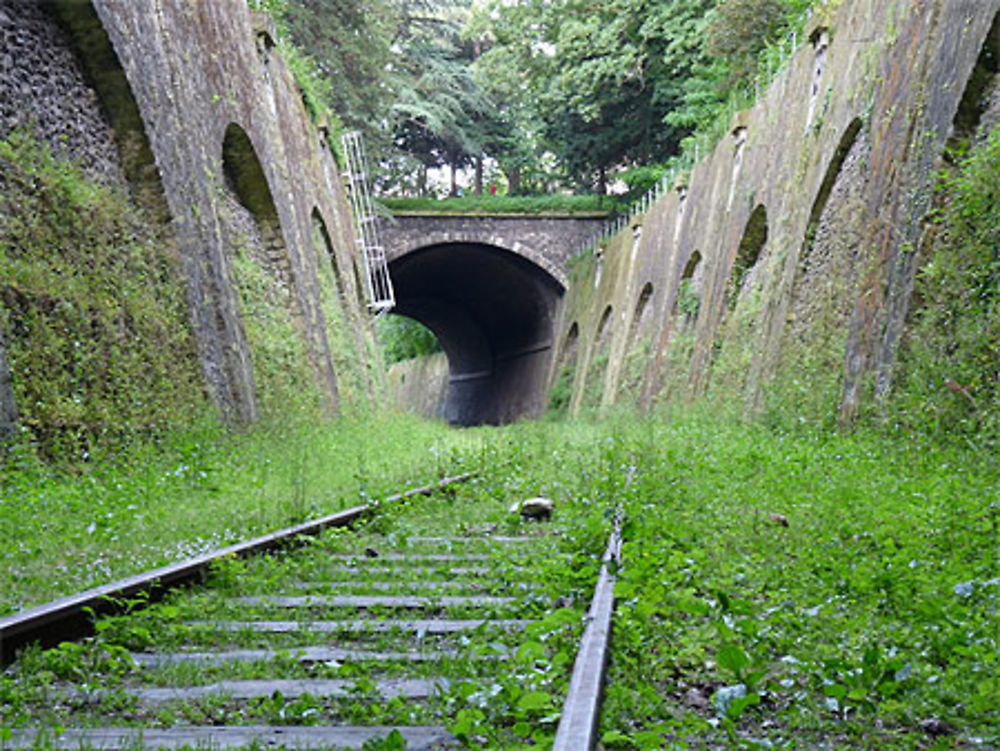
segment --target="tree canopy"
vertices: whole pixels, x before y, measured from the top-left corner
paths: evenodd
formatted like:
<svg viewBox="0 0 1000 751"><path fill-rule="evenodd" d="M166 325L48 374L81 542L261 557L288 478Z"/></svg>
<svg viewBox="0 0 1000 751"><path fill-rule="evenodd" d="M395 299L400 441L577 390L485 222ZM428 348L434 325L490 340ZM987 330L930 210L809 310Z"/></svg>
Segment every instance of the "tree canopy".
<svg viewBox="0 0 1000 751"><path fill-rule="evenodd" d="M649 175L649 165L661 164L678 152L684 139L716 118L733 90L752 86L763 51L785 37L814 0L416 0L261 0L277 15L297 45L313 62L313 73L327 81L329 105L348 127L362 129L384 169L383 188L390 192L425 194L427 170L447 166L452 170L451 193L457 192L455 170L476 165L476 192L482 191L484 164L495 165L511 194L566 190L605 193L614 178Z"/></svg>

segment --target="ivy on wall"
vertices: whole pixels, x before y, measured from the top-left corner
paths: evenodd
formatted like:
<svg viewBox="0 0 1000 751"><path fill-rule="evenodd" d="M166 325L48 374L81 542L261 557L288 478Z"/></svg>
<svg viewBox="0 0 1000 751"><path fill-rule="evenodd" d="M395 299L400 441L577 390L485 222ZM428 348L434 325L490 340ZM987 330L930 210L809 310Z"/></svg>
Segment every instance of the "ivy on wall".
<svg viewBox="0 0 1000 751"><path fill-rule="evenodd" d="M259 409L262 418L275 421L290 418L315 416L324 413L323 397L301 328L296 322L291 310L289 290L254 250L254 239L243 237L233 249L232 267L235 286L239 294L241 315L250 351Z"/></svg>
<svg viewBox="0 0 1000 751"><path fill-rule="evenodd" d="M918 275L916 293L920 304L914 314L912 327L903 351L903 376L896 394L900 417L912 425L939 433L979 434L979 440L994 444L1000 437L1000 251L1000 127L995 127L990 134L975 146L953 171L943 174L940 185L943 199L935 220L937 224L936 241Z"/></svg>
<svg viewBox="0 0 1000 751"><path fill-rule="evenodd" d="M97 448L179 426L206 407L178 260L169 239L159 235L155 225L118 190L93 182L73 163L57 158L31 136L15 131L0 143L0 325L5 334L14 392L24 436L44 457L80 457Z"/></svg>

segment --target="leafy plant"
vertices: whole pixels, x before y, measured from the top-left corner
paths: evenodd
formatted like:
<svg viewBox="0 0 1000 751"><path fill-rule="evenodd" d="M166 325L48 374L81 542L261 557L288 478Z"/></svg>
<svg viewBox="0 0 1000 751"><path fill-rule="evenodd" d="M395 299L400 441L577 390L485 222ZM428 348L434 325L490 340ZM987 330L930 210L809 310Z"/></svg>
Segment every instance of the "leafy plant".
<svg viewBox="0 0 1000 751"><path fill-rule="evenodd" d="M1000 262L997 250L1000 215L997 184L1000 177L1000 128L996 128L974 146L956 169L941 174L936 241L919 272L916 292L918 304L911 329L904 347L902 384L897 390L898 417L913 427L947 440L957 436L973 441L985 451L1000 439L1000 392L996 354L1000 346L1000 339L994 322L1000 310Z"/></svg>
<svg viewBox="0 0 1000 751"><path fill-rule="evenodd" d="M676 297L676 306L678 311L682 313L690 319L696 319L700 308L701 297L699 293L691 279L682 279L678 286Z"/></svg>
<svg viewBox="0 0 1000 751"><path fill-rule="evenodd" d="M384 349L387 362L392 363L429 355L441 351L441 344L433 332L415 320L404 316L391 315L380 318L376 323L376 329L379 340Z"/></svg>

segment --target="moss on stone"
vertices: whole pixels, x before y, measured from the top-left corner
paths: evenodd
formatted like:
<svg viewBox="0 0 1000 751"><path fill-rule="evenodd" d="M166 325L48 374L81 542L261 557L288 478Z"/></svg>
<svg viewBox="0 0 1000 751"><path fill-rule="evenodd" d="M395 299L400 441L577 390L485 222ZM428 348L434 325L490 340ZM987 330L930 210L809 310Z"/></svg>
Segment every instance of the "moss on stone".
<svg viewBox="0 0 1000 751"><path fill-rule="evenodd" d="M78 457L99 446L179 426L207 408L186 307L183 281L173 244L150 227L157 226L121 192L92 181L75 163L55 157L33 137L16 131L0 144L0 324L4 329L16 403L27 439L46 456Z"/></svg>

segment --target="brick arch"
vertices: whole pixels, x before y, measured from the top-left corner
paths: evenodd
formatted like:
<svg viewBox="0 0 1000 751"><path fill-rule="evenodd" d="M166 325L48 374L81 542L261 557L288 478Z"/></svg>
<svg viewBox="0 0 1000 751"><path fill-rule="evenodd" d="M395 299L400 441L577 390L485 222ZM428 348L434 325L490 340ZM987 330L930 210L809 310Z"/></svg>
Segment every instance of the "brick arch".
<svg viewBox="0 0 1000 751"><path fill-rule="evenodd" d="M459 245L477 245L490 246L516 255L532 263L547 273L564 291L569 285L568 275L542 253L526 244L498 233L484 234L473 232L451 231L434 231L421 235L419 239L409 238L402 246L392 249L392 260L397 259L431 246L448 244Z"/></svg>
<svg viewBox="0 0 1000 751"><path fill-rule="evenodd" d="M291 266L288 247L271 187L255 147L247 131L238 123L231 121L226 126L222 140L222 169L227 189L252 218L255 225L263 256L260 260L266 264L268 271L290 289L292 284ZM295 309L296 301L293 295L288 304Z"/></svg>
<svg viewBox="0 0 1000 751"><path fill-rule="evenodd" d="M100 123L86 114L89 107L85 98L65 98L59 107L46 107L45 102L53 95L39 96L25 108L18 107L12 115L44 137L45 131L59 135L51 140L56 153L65 153L82 163L87 172L104 180L118 181L114 171L95 163L87 140L104 141L104 127L110 127L119 165L131 196L150 218L165 226L172 219L144 122L121 60L91 0L83 2L36 3L34 7L9 12L16 14L29 12L51 18L58 26L75 53L76 60L85 76L86 85L93 90L101 106ZM53 83L57 90L66 83ZM71 106L75 111L64 111L64 106ZM0 135L2 135L2 115L0 115ZM68 76L71 80L76 74L71 71Z"/></svg>
<svg viewBox="0 0 1000 751"><path fill-rule="evenodd" d="M222 157L223 169L227 180L241 202L254 216L260 222L277 222L277 211L271 190L256 150L246 130L236 122L231 122L226 125L222 142Z"/></svg>

